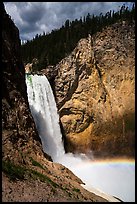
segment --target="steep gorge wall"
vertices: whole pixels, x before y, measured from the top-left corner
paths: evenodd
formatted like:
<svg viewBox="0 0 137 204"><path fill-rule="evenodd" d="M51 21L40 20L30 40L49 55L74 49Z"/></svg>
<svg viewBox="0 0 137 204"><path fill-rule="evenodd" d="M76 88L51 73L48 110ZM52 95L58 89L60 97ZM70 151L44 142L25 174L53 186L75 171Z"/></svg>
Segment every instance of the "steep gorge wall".
<svg viewBox="0 0 137 204"><path fill-rule="evenodd" d="M2 70L3 74L2 87L2 202L61 202L72 202L81 201L100 202L107 201L107 194L106 199L92 193L84 189L81 185L83 182L68 169L61 165L48 160L49 156L42 151L42 146L30 111L27 97L27 93L25 81L25 71L21 59L20 48L19 31L5 10L2 3L1 11L3 27L2 28Z"/></svg>
<svg viewBox="0 0 137 204"><path fill-rule="evenodd" d="M19 31L9 16L6 12L3 5L2 14L2 67L3 71L2 82L2 152L3 160L10 160L16 163L23 164L23 159L20 153L24 151L30 155L34 155L36 158L36 155L44 155L42 149L40 139L37 132L29 107L27 96L27 91L25 81L25 72L23 64L21 58L20 48L21 46L19 36Z"/></svg>
<svg viewBox="0 0 137 204"><path fill-rule="evenodd" d="M134 132L135 94L135 30L135 25L127 22L119 22L107 28L93 36L90 36L86 39L81 39L76 47L70 55L62 60L56 67L58 71L57 75L55 78L55 91L56 99L63 128L66 139L66 150L74 152L83 152L87 153L93 150L93 154L100 157L103 156L134 156L134 142L135 136Z"/></svg>

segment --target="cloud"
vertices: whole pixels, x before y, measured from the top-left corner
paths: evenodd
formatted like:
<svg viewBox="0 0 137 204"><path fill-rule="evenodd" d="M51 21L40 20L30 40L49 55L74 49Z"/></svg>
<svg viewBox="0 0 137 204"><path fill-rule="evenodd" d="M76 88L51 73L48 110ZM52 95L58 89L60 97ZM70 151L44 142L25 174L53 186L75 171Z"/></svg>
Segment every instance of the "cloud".
<svg viewBox="0 0 137 204"><path fill-rule="evenodd" d="M37 34L43 33L44 30L46 34L47 33L50 32L54 29L56 29L62 26L68 18L71 21L85 16L89 13L91 14L98 15L101 13L105 14L107 11L112 10L117 10L125 3L123 2L5 2L5 8L7 12L12 18L19 29L20 33L20 38L24 40L31 39ZM131 2L125 2L126 5L129 6L133 3Z"/></svg>
<svg viewBox="0 0 137 204"><path fill-rule="evenodd" d="M31 23L38 22L43 17L45 10L45 9L41 3L37 4L39 3L33 2L25 2L22 7L18 7L18 9L20 16L23 20L24 21Z"/></svg>

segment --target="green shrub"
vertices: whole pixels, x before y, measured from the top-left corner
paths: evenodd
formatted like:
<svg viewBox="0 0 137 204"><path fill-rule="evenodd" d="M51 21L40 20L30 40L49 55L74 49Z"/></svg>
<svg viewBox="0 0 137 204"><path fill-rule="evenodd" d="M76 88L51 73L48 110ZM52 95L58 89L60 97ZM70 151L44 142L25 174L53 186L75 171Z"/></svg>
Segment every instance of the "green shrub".
<svg viewBox="0 0 137 204"><path fill-rule="evenodd" d="M32 165L40 167L42 169L44 169L44 167L39 163L31 157L30 158L30 159L32 163Z"/></svg>
<svg viewBox="0 0 137 204"><path fill-rule="evenodd" d="M53 181L47 176L42 174L37 171L31 169L27 169L24 167L17 165L16 165L10 161L2 161L2 171L8 176L9 176L10 179L14 181L18 179L23 180L25 177L25 175L28 175L34 179L38 179L43 182L47 181L49 183L53 186L55 187L59 187L59 185Z"/></svg>
<svg viewBox="0 0 137 204"><path fill-rule="evenodd" d="M16 165L15 166L12 162L11 164L11 161L2 161L2 169L5 174L8 175L11 180L22 179L24 179L24 177L26 169L23 167Z"/></svg>
<svg viewBox="0 0 137 204"><path fill-rule="evenodd" d="M47 176L40 173L34 170L30 170L31 175L36 178L37 178L41 179L39 180L43 182L47 181L55 187L58 187L59 185L53 181Z"/></svg>
<svg viewBox="0 0 137 204"><path fill-rule="evenodd" d="M76 192L80 192L80 189L76 188L71 189Z"/></svg>

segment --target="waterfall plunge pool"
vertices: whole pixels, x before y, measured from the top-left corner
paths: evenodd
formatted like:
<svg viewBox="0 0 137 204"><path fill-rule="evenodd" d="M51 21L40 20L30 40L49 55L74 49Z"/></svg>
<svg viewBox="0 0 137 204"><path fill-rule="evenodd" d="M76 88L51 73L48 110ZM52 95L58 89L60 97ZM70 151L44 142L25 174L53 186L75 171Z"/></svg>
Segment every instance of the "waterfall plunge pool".
<svg viewBox="0 0 137 204"><path fill-rule="evenodd" d="M59 116L57 112L56 104L52 90L48 81L45 76L36 75L32 75L28 74L30 75L26 75L26 81L28 98L29 104L31 111L33 117L40 137L42 142L43 150L52 157L53 161L62 164L68 168L86 184L85 188L92 192L93 190L98 192L103 193L110 195L110 202L114 196L126 202L135 202L135 165L134 161L124 160L94 161L96 160L91 161L84 155L75 155L70 153L66 154L63 146L62 137L59 124Z"/></svg>

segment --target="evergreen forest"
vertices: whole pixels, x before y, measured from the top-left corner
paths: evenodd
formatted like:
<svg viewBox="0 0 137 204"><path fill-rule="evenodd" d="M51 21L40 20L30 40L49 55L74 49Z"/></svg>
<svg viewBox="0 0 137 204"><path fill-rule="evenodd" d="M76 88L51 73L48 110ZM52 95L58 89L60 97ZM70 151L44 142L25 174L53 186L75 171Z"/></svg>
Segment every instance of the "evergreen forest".
<svg viewBox="0 0 137 204"><path fill-rule="evenodd" d="M44 33L39 35L38 34L31 40L22 45L22 56L24 64L30 63L32 62L34 58L38 59L38 63L34 63L33 66L33 71L37 71L43 69L44 69L49 65L55 65L62 59L68 55L76 46L78 42L81 38L85 38L90 34L91 36L97 32L110 25L120 21L127 21L131 23L136 20L135 19L135 5L134 3L131 9L130 9L124 5L116 12L110 10L110 11L105 14L100 13L100 15L96 16L89 13L85 16L82 18L71 21L67 19L62 27L58 29L52 30L52 32L47 34Z"/></svg>

